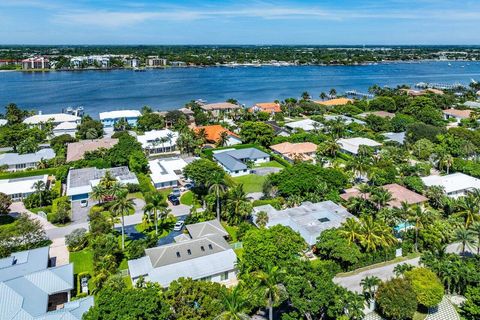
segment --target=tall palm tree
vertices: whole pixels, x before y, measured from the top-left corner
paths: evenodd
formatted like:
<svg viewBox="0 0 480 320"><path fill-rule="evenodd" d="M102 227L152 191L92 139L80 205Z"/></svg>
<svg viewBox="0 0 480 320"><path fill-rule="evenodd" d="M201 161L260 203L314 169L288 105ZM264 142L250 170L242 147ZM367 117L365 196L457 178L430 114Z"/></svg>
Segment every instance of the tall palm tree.
<svg viewBox="0 0 480 320"><path fill-rule="evenodd" d="M216 208L217 218L219 222L220 220L220 197L223 192L225 192L226 188L224 177L224 173L216 172L212 177L211 181L209 183L209 191L214 193L216 197Z"/></svg>
<svg viewBox="0 0 480 320"><path fill-rule="evenodd" d="M464 256L466 248L467 248L471 249L474 245L475 241L475 239L474 235L472 231L463 227L461 227L456 230L455 229L455 233L454 237L455 241L460 242L461 254L463 256Z"/></svg>
<svg viewBox="0 0 480 320"><path fill-rule="evenodd" d="M380 209L386 206L390 201L394 200L391 193L387 190L384 188L375 188L372 192L370 198L371 201L376 205L378 209Z"/></svg>
<svg viewBox="0 0 480 320"><path fill-rule="evenodd" d="M156 192L151 195L147 196L146 200L146 204L143 209L145 213L153 214L154 220L155 229L155 233L158 237L158 224L159 212L163 211L167 206L163 197L159 192Z"/></svg>
<svg viewBox="0 0 480 320"><path fill-rule="evenodd" d="M36 195L37 193L39 197L39 205L42 206L43 206L43 198L42 196L46 188L46 185L44 181L40 180L34 182L32 187L35 191Z"/></svg>
<svg viewBox="0 0 480 320"><path fill-rule="evenodd" d="M219 136L219 138L216 144L217 147L222 147L226 145L228 141L228 132L226 131L222 131Z"/></svg>
<svg viewBox="0 0 480 320"><path fill-rule="evenodd" d="M376 251L380 247L388 247L396 243L396 239L391 232L390 228L382 223L374 221L373 216L367 216L361 220L360 235L360 242L367 252L372 252Z"/></svg>
<svg viewBox="0 0 480 320"><path fill-rule="evenodd" d="M411 215L411 210L410 206L407 201L402 201L400 207L394 208L393 212L398 219L403 223L404 228L404 232L408 231L407 230L407 223L408 219Z"/></svg>
<svg viewBox="0 0 480 320"><path fill-rule="evenodd" d="M106 188L109 189L116 183L118 183L117 179L115 179L109 170L107 170L102 178L101 177L100 184L102 185Z"/></svg>
<svg viewBox="0 0 480 320"><path fill-rule="evenodd" d="M468 228L472 223L476 221L480 221L480 214L479 216L480 206L479 199L474 196L474 195L470 193L461 199L459 203L461 209L462 210L455 214L457 216L463 217L465 222L465 228Z"/></svg>
<svg viewBox="0 0 480 320"><path fill-rule="evenodd" d="M168 132L166 136L167 140L169 143L170 153L172 150L172 140L174 136L172 132Z"/></svg>
<svg viewBox="0 0 480 320"><path fill-rule="evenodd" d="M337 93L337 92L335 88L331 88L329 92L330 97L333 98L331 97L336 97Z"/></svg>
<svg viewBox="0 0 480 320"><path fill-rule="evenodd" d="M96 200L100 203L102 203L107 195L108 195L106 188L101 184L99 184L97 185L92 187L92 191L91 196L94 200Z"/></svg>
<svg viewBox="0 0 480 320"><path fill-rule="evenodd" d="M337 153L340 149L340 147L336 140L332 139L334 138L330 138L323 142L324 150L325 152L335 158Z"/></svg>
<svg viewBox="0 0 480 320"><path fill-rule="evenodd" d="M127 194L128 193L125 192L118 194L116 198L113 202L111 208L112 212L114 216L121 216L121 227L122 239L121 243L122 245L122 249L123 251L125 246L124 243L125 239L124 234L125 233L124 228L124 215L126 214L128 215L131 211L135 209L135 207L133 199L129 199L127 198Z"/></svg>
<svg viewBox="0 0 480 320"><path fill-rule="evenodd" d="M303 100L308 100L310 99L310 95L309 93L305 91L306 92L303 92L301 96Z"/></svg>
<svg viewBox="0 0 480 320"><path fill-rule="evenodd" d="M285 272L277 266L267 265L265 271L258 271L254 273L254 277L259 281L261 290L266 301L269 312L269 320L273 320L273 308L280 300L282 290L280 286L281 282L281 277Z"/></svg>
<svg viewBox="0 0 480 320"><path fill-rule="evenodd" d="M251 318L245 313L248 303L248 299L243 295L241 287L237 285L232 289L222 294L222 303L225 310L218 316L214 318L217 320L247 320Z"/></svg>
<svg viewBox="0 0 480 320"><path fill-rule="evenodd" d="M260 228L264 228L268 222L269 220L269 218L267 212L263 211L261 211L257 213L255 222Z"/></svg>
<svg viewBox="0 0 480 320"><path fill-rule="evenodd" d="M229 222L236 224L243 220L247 218L250 213L252 209L252 205L248 200L245 192L243 188L243 184L239 184L230 190L227 201L228 214Z"/></svg>
<svg viewBox="0 0 480 320"><path fill-rule="evenodd" d="M415 206L411 211L411 215L409 219L409 220L413 222L415 227L415 251L418 251L418 236L419 230L423 228L424 227L424 223L427 219L430 214L431 216L431 212L428 211L423 209L419 206Z"/></svg>
<svg viewBox="0 0 480 320"><path fill-rule="evenodd" d="M198 139L203 142L201 143L202 145L206 143L207 141L207 134L205 128L201 128L196 134L197 139Z"/></svg>
<svg viewBox="0 0 480 320"><path fill-rule="evenodd" d="M406 263L402 263L404 264L399 264L394 267L394 272L397 277L403 276L402 275L406 272L411 270L415 267L413 265Z"/></svg>
<svg viewBox="0 0 480 320"><path fill-rule="evenodd" d="M375 293L376 290L378 286L381 282L381 279L375 276L367 276L361 280L360 284L362 287L362 292L368 296L368 300L373 300Z"/></svg>
<svg viewBox="0 0 480 320"><path fill-rule="evenodd" d="M472 231L472 233L476 235L477 239L477 244L476 242L477 250L477 255L480 255L480 222L474 222L470 227L470 228Z"/></svg>
<svg viewBox="0 0 480 320"><path fill-rule="evenodd" d="M356 219L350 218L348 218L342 225L340 229L339 228L339 233L344 237L346 238L350 245L351 244L360 241L361 237L360 227L361 227L359 223Z"/></svg>
<svg viewBox="0 0 480 320"><path fill-rule="evenodd" d="M321 92L319 96L322 100L325 100L327 96L328 95L324 92Z"/></svg>
<svg viewBox="0 0 480 320"><path fill-rule="evenodd" d="M453 164L454 159L451 154L446 154L442 157L441 161L441 165L446 167L446 171L447 175L449 174L449 170Z"/></svg>

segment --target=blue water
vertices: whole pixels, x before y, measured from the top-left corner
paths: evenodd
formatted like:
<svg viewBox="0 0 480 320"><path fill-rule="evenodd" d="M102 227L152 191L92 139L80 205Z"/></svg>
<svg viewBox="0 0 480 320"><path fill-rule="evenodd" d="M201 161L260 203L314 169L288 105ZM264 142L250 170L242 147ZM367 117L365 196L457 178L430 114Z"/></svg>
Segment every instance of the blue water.
<svg viewBox="0 0 480 320"><path fill-rule="evenodd" d="M339 93L353 89L364 91L373 84L393 86L400 84L413 84L421 82L469 83L471 79L480 80L480 62L452 62L450 67L447 62L424 62L422 63L399 63L359 66L302 66L296 67L182 68L174 68L141 72L134 72L130 70L32 73L14 72L0 72L0 107L12 102L24 108L40 110L46 113L57 112L68 106L84 106L87 113L97 116L99 112L116 109L139 108L147 104L157 110L166 110L180 107L192 99L203 99L209 102L217 102L232 98L248 106L255 102L261 102L300 96L303 91L307 91L315 98L323 91L327 92L334 86Z"/></svg>

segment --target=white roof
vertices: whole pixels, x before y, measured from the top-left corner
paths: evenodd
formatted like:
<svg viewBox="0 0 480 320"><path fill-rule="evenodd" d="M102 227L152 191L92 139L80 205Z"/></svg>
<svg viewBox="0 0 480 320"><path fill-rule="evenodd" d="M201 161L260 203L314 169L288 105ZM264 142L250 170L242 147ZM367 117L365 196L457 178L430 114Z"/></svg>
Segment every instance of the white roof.
<svg viewBox="0 0 480 320"><path fill-rule="evenodd" d="M421 178L423 182L426 186L439 186L443 187L446 193L449 193L464 190L480 188L480 179L475 178L471 176L461 173L455 173L449 175L441 176L433 175L426 177Z"/></svg>
<svg viewBox="0 0 480 320"><path fill-rule="evenodd" d="M182 158L168 158L164 159L160 159L149 161L149 165L151 173L150 176L152 180L155 184L164 182L175 181L179 180L179 174L187 164Z"/></svg>
<svg viewBox="0 0 480 320"><path fill-rule="evenodd" d="M52 130L56 131L63 130L75 130L77 127L77 123L73 122L63 122L59 124Z"/></svg>
<svg viewBox="0 0 480 320"><path fill-rule="evenodd" d="M22 178L10 179L6 179L0 180L0 192L5 194L10 195L22 193L30 193L34 191L33 184L38 181L42 181L47 184L48 175L44 175L42 176L38 176Z"/></svg>
<svg viewBox="0 0 480 320"><path fill-rule="evenodd" d="M6 125L8 122L6 119L0 119L0 126Z"/></svg>
<svg viewBox="0 0 480 320"><path fill-rule="evenodd" d="M164 287L166 287L173 281L182 277L189 278L196 280L224 272L234 270L237 259L235 252L231 249L228 250L176 263L167 265L153 269L149 273L149 280L158 283Z"/></svg>
<svg viewBox="0 0 480 320"><path fill-rule="evenodd" d="M155 130L149 131L144 133L144 135L139 135L136 137L138 142L141 143L143 148L156 147L165 147L172 146L176 145L176 142L178 138L178 133L167 129L163 130ZM171 141L167 141L159 144L161 138L168 138L169 134L171 137Z"/></svg>
<svg viewBox="0 0 480 320"><path fill-rule="evenodd" d="M35 153L22 154L14 153L6 153L0 154L0 165L9 165L9 166L13 165L31 163L37 163L43 159L48 160L55 158L55 153L53 149L49 148L44 148L46 149L41 149Z"/></svg>
<svg viewBox="0 0 480 320"><path fill-rule="evenodd" d="M381 144L373 140L367 138L355 137L357 138L353 138L339 139L337 142L343 150L347 151L353 154L357 154L360 146L363 145L372 147L376 147L381 146Z"/></svg>
<svg viewBox="0 0 480 320"><path fill-rule="evenodd" d="M463 104L466 106L472 108L480 108L480 102L472 101L468 101Z"/></svg>
<svg viewBox="0 0 480 320"><path fill-rule="evenodd" d="M315 129L314 126L315 123L317 123L319 128L322 127L322 124L313 120L309 119L305 119L303 120L287 123L286 122L285 126L292 129L302 129L306 131L310 131Z"/></svg>
<svg viewBox="0 0 480 320"><path fill-rule="evenodd" d="M103 112L99 113L100 120L109 119L131 118L141 117L141 112L137 110L117 110L115 111Z"/></svg>
<svg viewBox="0 0 480 320"><path fill-rule="evenodd" d="M55 123L70 122L77 122L81 120L81 118L77 116L69 114L61 113L57 113L59 114L42 114L36 115L26 118L23 122L23 123L28 124L37 124L51 120Z"/></svg>

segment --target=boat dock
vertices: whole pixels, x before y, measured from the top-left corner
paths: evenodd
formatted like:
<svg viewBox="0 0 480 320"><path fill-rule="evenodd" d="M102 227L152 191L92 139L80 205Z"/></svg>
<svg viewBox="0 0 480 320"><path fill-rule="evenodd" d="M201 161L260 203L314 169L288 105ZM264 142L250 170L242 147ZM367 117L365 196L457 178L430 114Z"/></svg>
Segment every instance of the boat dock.
<svg viewBox="0 0 480 320"><path fill-rule="evenodd" d="M371 99L374 98L374 95L369 93L366 93L358 92L355 90L349 90L344 93L348 96Z"/></svg>

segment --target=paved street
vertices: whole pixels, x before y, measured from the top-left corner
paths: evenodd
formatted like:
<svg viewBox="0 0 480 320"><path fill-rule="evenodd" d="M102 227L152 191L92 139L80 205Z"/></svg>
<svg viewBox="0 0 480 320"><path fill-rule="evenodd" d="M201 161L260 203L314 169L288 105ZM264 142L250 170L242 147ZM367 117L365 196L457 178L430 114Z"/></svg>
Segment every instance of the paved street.
<svg viewBox="0 0 480 320"><path fill-rule="evenodd" d="M407 263L415 266L419 266L419 258L414 258L397 263L391 264L373 269L368 270L360 272L354 275L343 277L338 277L338 276L333 279L334 282L350 290L359 293L363 292L360 283L362 279L368 276L376 276L382 280L387 280L394 277L394 269L396 265Z"/></svg>
<svg viewBox="0 0 480 320"><path fill-rule="evenodd" d="M15 217L22 213L26 213L29 217L35 220L39 221L45 230L49 230L55 228L57 228L47 220L32 212L26 209L23 203L24 202L15 202L11 204L10 209L11 213L9 214Z"/></svg>

